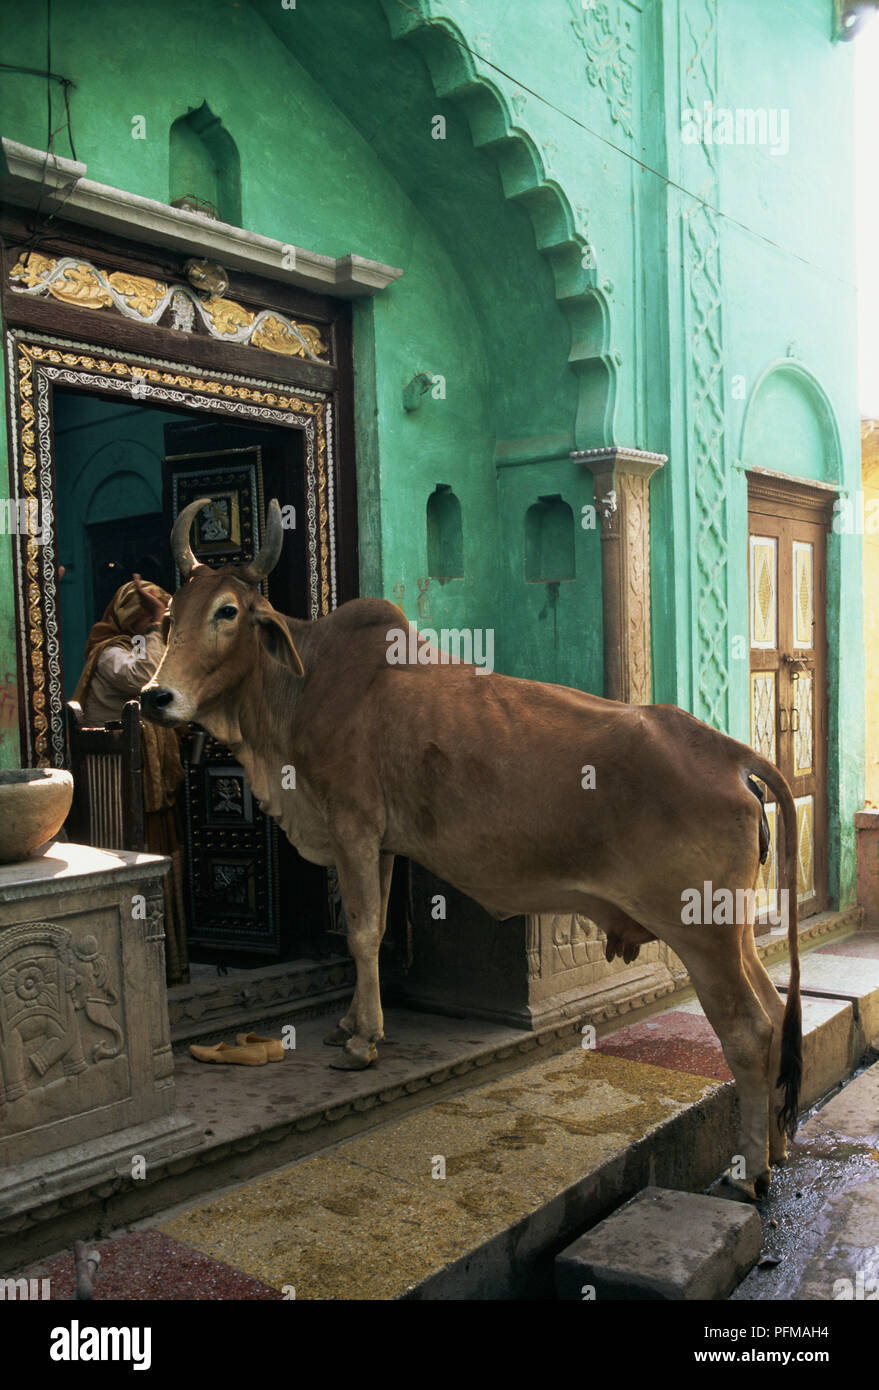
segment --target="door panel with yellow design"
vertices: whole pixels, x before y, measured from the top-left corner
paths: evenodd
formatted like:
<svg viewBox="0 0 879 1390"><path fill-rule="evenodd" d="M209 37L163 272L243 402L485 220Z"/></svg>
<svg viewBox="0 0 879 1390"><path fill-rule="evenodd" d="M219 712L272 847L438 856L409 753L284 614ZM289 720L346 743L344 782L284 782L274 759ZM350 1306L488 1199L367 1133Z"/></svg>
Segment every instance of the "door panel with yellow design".
<svg viewBox="0 0 879 1390"><path fill-rule="evenodd" d="M749 500L749 541L750 738L752 746L778 766L790 783L796 803L798 831L798 895L801 915L821 911L827 903L827 815L825 786L827 711L826 660L825 527L814 499L784 501L777 486L771 498L752 491ZM771 855L761 869L761 906L774 907L779 881L776 839L782 828L769 790L765 787L771 839Z"/></svg>

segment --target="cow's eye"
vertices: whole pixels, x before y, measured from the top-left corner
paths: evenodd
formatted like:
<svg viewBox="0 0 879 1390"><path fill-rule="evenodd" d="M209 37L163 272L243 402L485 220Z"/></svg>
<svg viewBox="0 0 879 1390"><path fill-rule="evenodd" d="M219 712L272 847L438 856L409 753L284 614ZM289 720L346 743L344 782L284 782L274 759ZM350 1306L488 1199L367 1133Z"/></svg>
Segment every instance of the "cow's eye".
<svg viewBox="0 0 879 1390"><path fill-rule="evenodd" d="M225 620L232 620L237 616L238 610L234 605L225 605L218 610L214 617Z"/></svg>

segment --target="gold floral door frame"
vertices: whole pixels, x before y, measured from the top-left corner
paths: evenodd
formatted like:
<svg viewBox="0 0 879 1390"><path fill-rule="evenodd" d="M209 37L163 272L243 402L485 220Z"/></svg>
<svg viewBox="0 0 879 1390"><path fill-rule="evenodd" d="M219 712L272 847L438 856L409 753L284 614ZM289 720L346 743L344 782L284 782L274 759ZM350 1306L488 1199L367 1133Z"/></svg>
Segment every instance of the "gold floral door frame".
<svg viewBox="0 0 879 1390"><path fill-rule="evenodd" d="M16 621L22 694L21 726L23 762L29 766L64 766L65 732L55 530L55 469L51 395L55 387L112 395L138 403L152 401L173 408L280 425L302 431L304 442L309 617L316 618L336 607L335 425L331 393L218 370L204 370L134 352L110 351L78 341L12 329L5 336L10 374L10 496L36 505L37 524L13 538Z"/></svg>

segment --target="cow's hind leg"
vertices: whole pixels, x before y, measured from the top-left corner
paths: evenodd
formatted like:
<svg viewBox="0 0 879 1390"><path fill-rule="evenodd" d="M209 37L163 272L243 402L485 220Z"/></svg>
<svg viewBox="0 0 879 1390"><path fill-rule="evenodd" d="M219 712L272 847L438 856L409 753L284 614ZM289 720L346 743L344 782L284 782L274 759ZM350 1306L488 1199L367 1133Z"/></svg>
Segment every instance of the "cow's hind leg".
<svg viewBox="0 0 879 1390"><path fill-rule="evenodd" d="M356 983L351 1005L337 1031L325 1040L332 1045L338 1044L340 1032L344 1044L340 1053L330 1064L334 1069L361 1070L377 1060L377 1045L383 1036L383 1019L381 1006L378 962L379 948L384 931L394 856L347 850L337 856L337 867L348 929L348 945L356 966Z"/></svg>
<svg viewBox="0 0 879 1390"><path fill-rule="evenodd" d="M738 1151L726 1181L750 1201L762 1196L769 1186L769 1062L773 1031L772 1022L750 982L742 962L742 935L748 926L708 925L677 927L671 931L661 930L659 934L683 960L706 1016L719 1037L727 1062L735 1080L740 1104L740 1134Z"/></svg>
<svg viewBox="0 0 879 1390"><path fill-rule="evenodd" d="M357 1030L357 1015L358 991L356 983L349 1009L334 1030L323 1039L325 1046L344 1047ZM394 854L382 854L380 858L381 892L381 909L380 942L384 935L387 919L387 911L394 865Z"/></svg>
<svg viewBox="0 0 879 1390"><path fill-rule="evenodd" d="M779 993L767 972L757 952L753 929L750 924L745 930L742 943L742 953L745 966L751 984L771 1022L773 1031L769 1057L769 1093L770 1097L769 1138L770 1163L783 1164L787 1158L787 1142L785 1130L778 1122L778 1113L784 1101L783 1091L774 1086L781 1067L781 1048L784 1005Z"/></svg>

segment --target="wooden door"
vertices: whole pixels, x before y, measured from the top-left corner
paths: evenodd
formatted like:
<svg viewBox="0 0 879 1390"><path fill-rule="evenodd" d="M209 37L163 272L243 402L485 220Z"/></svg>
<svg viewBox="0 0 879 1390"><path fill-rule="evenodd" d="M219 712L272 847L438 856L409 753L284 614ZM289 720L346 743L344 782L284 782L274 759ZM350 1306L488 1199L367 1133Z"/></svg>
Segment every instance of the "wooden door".
<svg viewBox="0 0 879 1390"><path fill-rule="evenodd" d="M186 764L184 815L187 838L186 866L190 945L195 959L243 962L251 955L277 960L325 953L329 906L325 871L303 861L254 800L243 769L228 749L210 740L198 765ZM198 421L166 425L163 488L168 530L181 509L200 495L212 498L212 506L197 517L190 537L197 560L214 566L251 559L261 544L268 501L277 497L295 524L287 534L279 563L260 589L278 610L291 616L308 617L308 603L304 535L306 506L301 440L299 431Z"/></svg>
<svg viewBox="0 0 879 1390"><path fill-rule="evenodd" d="M749 578L750 712L752 746L778 765L790 784L796 802L798 834L798 902L801 916L820 911L827 906L827 811L826 788L827 744L826 556L826 495L792 489L787 496L780 484L756 482L750 488L748 555ZM775 803L766 789L772 849L760 877L767 907L774 905L778 884L777 842L780 829Z"/></svg>
<svg viewBox="0 0 879 1390"><path fill-rule="evenodd" d="M143 579L165 586L170 582L165 562L168 534L163 513L157 512L140 516L126 517L88 524L86 528L88 561L92 583L92 600L89 611L100 617L118 589L134 573L139 573Z"/></svg>

